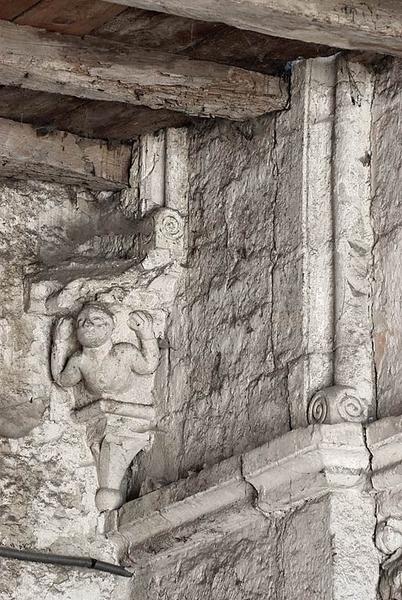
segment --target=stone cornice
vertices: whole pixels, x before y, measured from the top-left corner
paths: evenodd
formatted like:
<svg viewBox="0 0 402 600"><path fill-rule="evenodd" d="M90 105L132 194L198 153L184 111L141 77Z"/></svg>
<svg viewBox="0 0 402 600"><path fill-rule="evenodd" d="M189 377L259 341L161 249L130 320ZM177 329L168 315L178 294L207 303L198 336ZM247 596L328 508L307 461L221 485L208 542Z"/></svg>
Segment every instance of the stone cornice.
<svg viewBox="0 0 402 600"><path fill-rule="evenodd" d="M227 510L235 506L237 511L241 505L251 505L254 492L251 486L244 481L241 472L241 457L234 457L210 468L205 469L196 475L161 488L142 497L125 504L119 511L115 511L109 515L108 523L109 531L113 530L129 541L131 546L139 546L156 537L160 537L171 532L175 529L188 525L202 518L207 518L211 515Z"/></svg>
<svg viewBox="0 0 402 600"><path fill-rule="evenodd" d="M188 478L162 488L126 504L120 510L111 512L108 518L107 527L110 535L117 534L132 548L143 546L155 539L162 540L171 535L174 530L189 528L196 522L199 532L201 520L208 529L208 520L213 520L214 525L233 528L233 519L227 517L245 509L257 519L263 514L288 510L301 503L324 495L335 490L362 486L365 482L369 467L369 454L365 445L362 425L349 423L336 425L316 425L293 431L263 446L237 457L231 458ZM242 520L235 519L238 528L242 527Z"/></svg>
<svg viewBox="0 0 402 600"><path fill-rule="evenodd" d="M364 443L363 430L360 424L345 423L337 425L317 425L293 431L269 443L246 454L243 460L243 475L258 491L258 505L266 512L285 510L296 504L318 497L338 488L350 488L362 485L365 481L369 466L369 454Z"/></svg>

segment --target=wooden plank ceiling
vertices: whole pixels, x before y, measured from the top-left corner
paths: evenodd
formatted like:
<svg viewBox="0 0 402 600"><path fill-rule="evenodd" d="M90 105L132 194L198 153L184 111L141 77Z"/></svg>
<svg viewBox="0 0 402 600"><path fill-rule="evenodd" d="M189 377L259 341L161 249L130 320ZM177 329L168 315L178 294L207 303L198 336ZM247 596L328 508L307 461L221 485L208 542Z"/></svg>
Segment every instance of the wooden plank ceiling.
<svg viewBox="0 0 402 600"><path fill-rule="evenodd" d="M10 20L17 24L43 28L50 31L81 36L89 34L105 39L124 42L134 46L150 49L157 49L183 55L200 60L209 60L271 74L282 74L288 62L297 58L331 54L336 51L332 48L271 37L252 32L239 30L222 24L198 21L161 13L157 13L96 0L1 0L0 5L0 19ZM166 110L153 111L144 107L136 107L121 103L93 101L24 89L0 86L0 116L19 121L30 123L45 130L60 129L88 137L127 141L141 133L152 131L167 126L179 126L191 121L186 115Z"/></svg>

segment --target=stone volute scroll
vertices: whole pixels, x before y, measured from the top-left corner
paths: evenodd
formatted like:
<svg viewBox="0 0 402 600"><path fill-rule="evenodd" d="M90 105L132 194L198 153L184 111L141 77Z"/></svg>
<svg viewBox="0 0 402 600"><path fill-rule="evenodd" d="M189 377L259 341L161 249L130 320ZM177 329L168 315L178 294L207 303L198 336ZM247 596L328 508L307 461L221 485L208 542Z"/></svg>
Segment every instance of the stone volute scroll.
<svg viewBox="0 0 402 600"><path fill-rule="evenodd" d="M51 359L51 370L55 382L63 388L80 386L76 394L76 405L73 412L75 420L86 425L87 439L97 467L99 489L96 495L96 507L101 511L117 508L123 504L122 480L129 465L136 455L149 444L155 424L155 415L151 396L144 388L140 379L156 372L159 361L159 346L153 330L153 319L147 311L133 311L128 314L126 326L131 331L133 341L115 341L113 335L116 323L112 308L98 303L87 303L75 318L63 317L58 320L54 332Z"/></svg>
<svg viewBox="0 0 402 600"><path fill-rule="evenodd" d="M347 422L363 423L367 421L368 417L368 403L361 399L358 395L356 390L352 387L336 385L319 391L311 398L308 406L307 415L308 424L337 424Z"/></svg>

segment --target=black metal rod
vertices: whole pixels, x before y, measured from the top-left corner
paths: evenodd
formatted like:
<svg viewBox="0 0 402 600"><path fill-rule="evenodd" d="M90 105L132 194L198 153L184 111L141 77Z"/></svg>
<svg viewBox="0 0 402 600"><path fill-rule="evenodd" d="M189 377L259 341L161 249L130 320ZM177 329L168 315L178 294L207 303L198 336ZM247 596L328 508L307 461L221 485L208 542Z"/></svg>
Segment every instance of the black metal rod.
<svg viewBox="0 0 402 600"><path fill-rule="evenodd" d="M128 570L121 566L94 559L90 557L67 556L33 551L29 550L21 550L0 545L0 557L24 561L65 566L91 569L100 571L119 576L128 577L132 577L132 574Z"/></svg>

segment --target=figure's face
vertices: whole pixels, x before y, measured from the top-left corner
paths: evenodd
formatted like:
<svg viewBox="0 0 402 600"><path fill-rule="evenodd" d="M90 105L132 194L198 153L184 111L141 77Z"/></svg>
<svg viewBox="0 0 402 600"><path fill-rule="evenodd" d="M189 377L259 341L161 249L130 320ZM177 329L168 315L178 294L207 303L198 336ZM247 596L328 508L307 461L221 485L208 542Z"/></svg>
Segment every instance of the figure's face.
<svg viewBox="0 0 402 600"><path fill-rule="evenodd" d="M77 320L77 338L83 347L95 348L100 346L106 342L110 337L114 328L114 323L112 318L100 308L94 307L86 307L79 313Z"/></svg>

